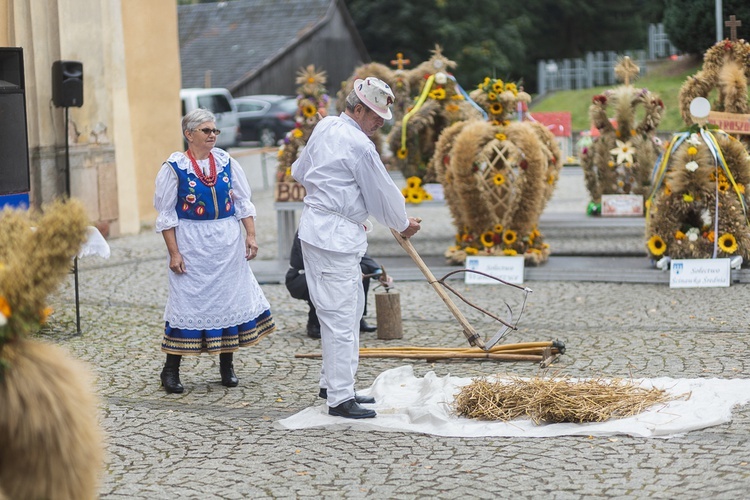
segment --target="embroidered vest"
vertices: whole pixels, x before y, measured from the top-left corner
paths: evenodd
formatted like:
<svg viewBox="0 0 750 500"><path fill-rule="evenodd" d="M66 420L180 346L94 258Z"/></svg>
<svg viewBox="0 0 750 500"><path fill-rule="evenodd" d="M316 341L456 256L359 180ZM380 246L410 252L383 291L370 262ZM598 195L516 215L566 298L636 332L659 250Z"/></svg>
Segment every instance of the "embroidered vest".
<svg viewBox="0 0 750 500"><path fill-rule="evenodd" d="M217 180L212 188L202 183L193 170L192 166L187 170L180 169L175 162L168 162L178 177L178 197L176 208L178 218L198 220L211 220L229 217L234 215L235 211L234 203L231 196L232 192L231 185L231 172L230 161L225 165L223 171L217 173Z"/></svg>

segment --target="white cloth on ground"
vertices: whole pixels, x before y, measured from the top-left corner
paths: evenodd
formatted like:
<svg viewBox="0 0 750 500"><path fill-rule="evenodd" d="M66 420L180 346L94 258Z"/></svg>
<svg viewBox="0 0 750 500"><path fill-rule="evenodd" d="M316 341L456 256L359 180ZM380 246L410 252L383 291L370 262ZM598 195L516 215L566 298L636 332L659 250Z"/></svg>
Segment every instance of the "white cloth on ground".
<svg viewBox="0 0 750 500"><path fill-rule="evenodd" d="M660 378L636 380L644 388L656 387L666 390L677 398L684 394L690 394L688 399L679 399L653 407L635 416L596 423L560 423L536 425L530 420L515 420L508 422L475 420L456 416L451 409L454 398L462 386L469 384L473 379L450 376L439 377L431 371L422 378L414 377L412 366L407 365L386 371L379 375L371 387L357 392L375 397L377 404L366 406L377 411L378 415L375 419L352 420L328 415L324 404L311 407L277 422L276 427L284 429L301 429L317 427L347 427L353 430L414 432L453 437L551 437L572 435L585 436L602 436L625 435L640 437L670 438L692 431L722 424L730 421L733 406L747 404L750 400L750 379L684 379Z"/></svg>

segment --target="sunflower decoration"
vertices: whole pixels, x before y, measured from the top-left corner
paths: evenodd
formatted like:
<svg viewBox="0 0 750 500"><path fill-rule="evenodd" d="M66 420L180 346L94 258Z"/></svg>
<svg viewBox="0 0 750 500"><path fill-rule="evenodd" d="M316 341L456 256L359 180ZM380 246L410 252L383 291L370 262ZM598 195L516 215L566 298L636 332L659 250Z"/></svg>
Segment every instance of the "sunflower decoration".
<svg viewBox="0 0 750 500"><path fill-rule="evenodd" d="M647 246L650 254L654 257L660 257L666 252L667 248L666 244L662 238L658 235L654 235L647 241Z"/></svg>
<svg viewBox="0 0 750 500"><path fill-rule="evenodd" d="M404 77L413 95L404 99L405 107L403 115L396 115L394 122L387 139L389 147L395 154L390 160L390 166L401 171L405 177L417 176L426 182L434 182L437 176L430 166L435 150L436 144L441 132L455 123L481 117L480 110L467 99L468 95L461 87L452 72L456 67L456 63L445 56L437 45L429 59L410 70L402 70Z"/></svg>
<svg viewBox="0 0 750 500"><path fill-rule="evenodd" d="M278 156L277 182L296 182L289 173L289 169L296 159L309 138L316 124L326 112L330 100L325 87L327 79L326 72L317 70L314 65L309 65L298 70L295 82L298 86L297 91L297 110L295 114L296 127L286 134L279 149Z"/></svg>
<svg viewBox="0 0 750 500"><path fill-rule="evenodd" d="M554 191L562 164L560 150L554 135L540 123L514 120L514 112L521 105L528 104L530 96L508 81L486 77L471 93L470 97L485 112L485 120L459 122L444 130L439 139L431 165L443 187L444 195L455 224L480 244L473 244L482 255L499 256L518 255L523 257L526 265L540 265L548 259L551 251L536 227L541 212ZM464 263L468 242L458 242L444 254L452 265Z"/></svg>
<svg viewBox="0 0 750 500"><path fill-rule="evenodd" d="M625 56L615 67L615 75L625 84L593 97L589 110L591 124L599 131L599 135L581 155L581 164L587 189L594 205L601 205L601 195L648 195L653 166L662 150L656 131L665 109L662 99L645 88L635 88L631 83L638 75L641 69ZM591 210L590 214L599 213Z"/></svg>
<svg viewBox="0 0 750 500"><path fill-rule="evenodd" d="M725 233L719 237L718 244L720 250L726 254L731 255L735 253L738 249L737 241L735 237L730 233Z"/></svg>
<svg viewBox="0 0 750 500"><path fill-rule="evenodd" d="M687 78L679 93L680 110L688 130L674 135L654 172L651 193L647 201L646 238L656 234L663 235L667 249L663 256L673 259L698 259L741 256L746 264L750 258L750 229L748 207L745 194L750 183L750 164L746 147L748 137L738 139L712 125L697 123L690 113L691 103L698 97L707 98L715 93L716 97L711 106L713 110L741 114L750 113L746 83L750 70L750 44L742 40L722 40L705 52L702 69L695 75ZM668 183L669 190L660 188Z"/></svg>
<svg viewBox="0 0 750 500"><path fill-rule="evenodd" d="M407 186L401 190L407 203L418 204L424 201L429 201L433 199L432 195L427 191L426 191L422 185L422 179L416 176L413 176L407 179Z"/></svg>

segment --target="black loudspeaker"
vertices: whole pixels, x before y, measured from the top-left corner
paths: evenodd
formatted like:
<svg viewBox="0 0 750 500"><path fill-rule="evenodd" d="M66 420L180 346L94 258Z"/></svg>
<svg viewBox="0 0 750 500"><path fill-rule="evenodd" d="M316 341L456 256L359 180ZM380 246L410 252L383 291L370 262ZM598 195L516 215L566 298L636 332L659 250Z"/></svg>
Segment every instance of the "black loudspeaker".
<svg viewBox="0 0 750 500"><path fill-rule="evenodd" d="M54 105L58 107L81 107L83 104L83 67L81 62L75 61L55 61L52 66L52 97Z"/></svg>
<svg viewBox="0 0 750 500"><path fill-rule="evenodd" d="M23 59L23 53L21 48L8 48L0 47L0 154L2 158L0 181L0 195L19 193L26 193L30 191L30 183L28 149L27 122L25 99Z"/></svg>

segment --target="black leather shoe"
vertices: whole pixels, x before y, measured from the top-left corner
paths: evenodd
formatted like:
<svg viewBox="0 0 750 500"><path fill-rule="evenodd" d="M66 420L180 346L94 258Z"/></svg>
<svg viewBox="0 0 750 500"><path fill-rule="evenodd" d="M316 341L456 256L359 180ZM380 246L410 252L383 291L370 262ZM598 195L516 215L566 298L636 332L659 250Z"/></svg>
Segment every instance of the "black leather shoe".
<svg viewBox="0 0 750 500"><path fill-rule="evenodd" d="M167 392L167 394L182 394L185 389L180 382L180 375L179 368L169 367L164 367L161 373L161 384Z"/></svg>
<svg viewBox="0 0 750 500"><path fill-rule="evenodd" d="M179 375L179 370L181 359L180 355L167 354L165 365L160 375L161 384L168 394L175 393L179 394L184 392L184 388L181 383Z"/></svg>
<svg viewBox="0 0 750 500"><path fill-rule="evenodd" d="M370 396L364 396L355 394L355 399L356 403L361 404L375 404L376 400ZM319 392L319 397L327 400L327 389L321 388Z"/></svg>
<svg viewBox="0 0 750 500"><path fill-rule="evenodd" d="M321 338L321 334L320 325L318 324L312 324L308 323L307 328L307 333L308 337L316 339L320 339Z"/></svg>
<svg viewBox="0 0 750 500"><path fill-rule="evenodd" d="M345 418L358 419L369 418L373 418L377 415L375 411L363 408L354 399L350 399L334 407L329 407L329 415L338 416Z"/></svg>
<svg viewBox="0 0 750 500"><path fill-rule="evenodd" d="M376 331L377 327L376 326L372 326L367 323L363 317L360 322L360 332L371 333Z"/></svg>
<svg viewBox="0 0 750 500"><path fill-rule="evenodd" d="M239 381L233 369L233 353L220 353L220 372L222 385L228 387L235 387L238 385Z"/></svg>

